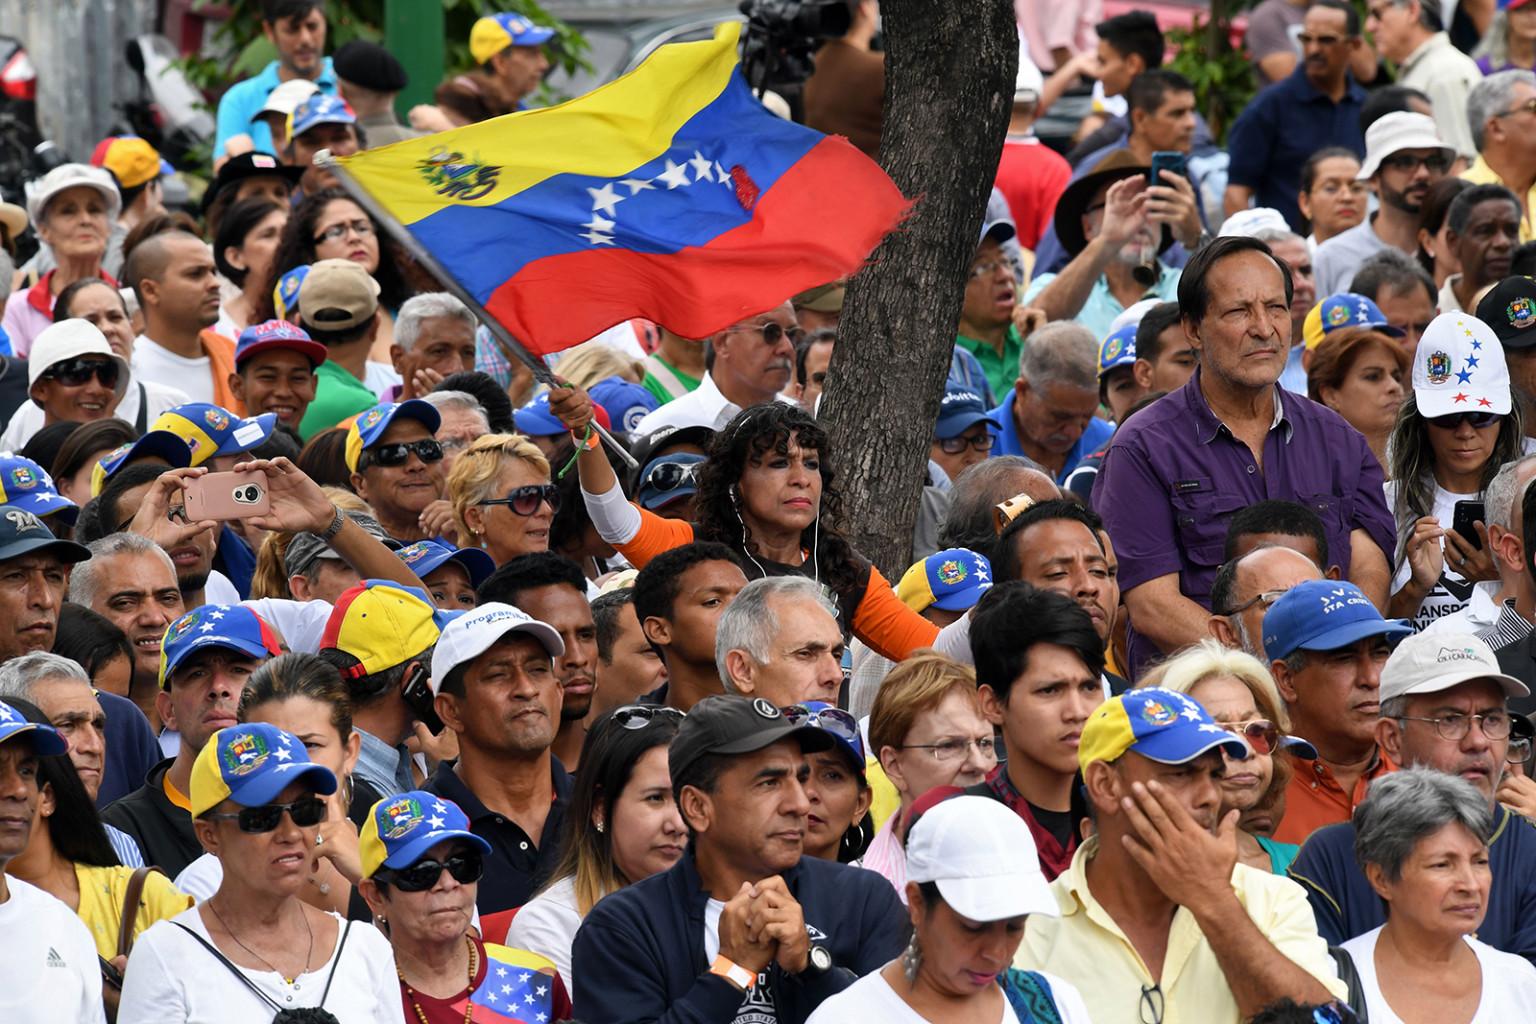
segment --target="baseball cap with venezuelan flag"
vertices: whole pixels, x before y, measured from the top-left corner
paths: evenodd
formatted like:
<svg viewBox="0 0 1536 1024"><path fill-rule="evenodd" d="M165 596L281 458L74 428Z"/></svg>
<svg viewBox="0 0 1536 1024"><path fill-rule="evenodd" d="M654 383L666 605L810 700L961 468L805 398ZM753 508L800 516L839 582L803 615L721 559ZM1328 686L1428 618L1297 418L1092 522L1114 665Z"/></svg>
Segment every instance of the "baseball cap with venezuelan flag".
<svg viewBox="0 0 1536 1024"><path fill-rule="evenodd" d="M160 459L173 468L185 468L191 465L191 453L188 443L180 436L167 430L150 430L132 443L120 446L101 457L92 471L91 492L93 497L98 496L112 476L126 466L144 459Z"/></svg>
<svg viewBox="0 0 1536 1024"><path fill-rule="evenodd" d="M178 618L168 627L161 644L161 663L159 679L162 689L168 688L170 678L193 654L209 648L222 648L255 658L274 658L283 652L276 634L256 612L242 605L210 605L197 607Z"/></svg>
<svg viewBox="0 0 1536 1024"><path fill-rule="evenodd" d="M554 31L546 27L536 26L530 19L518 13L504 12L483 17L477 20L472 27L469 44L471 53L477 64L485 64L494 56L511 46L533 46L545 44L554 36Z"/></svg>
<svg viewBox="0 0 1536 1024"><path fill-rule="evenodd" d="M381 868L400 869L408 867L426 854L435 844L461 838L487 855L492 851L489 843L470 831L467 817L455 802L424 791L408 791L377 801L370 810L359 835L359 852L363 878L372 878Z"/></svg>
<svg viewBox="0 0 1536 1024"><path fill-rule="evenodd" d="M175 168L161 157L160 153L141 137L129 136L110 136L101 140L92 152L90 162L93 166L105 168L113 173L122 189L131 189L142 186L159 177L175 173Z"/></svg>
<svg viewBox="0 0 1536 1024"><path fill-rule="evenodd" d="M1159 688L1148 687L1130 690L1103 703L1092 712L1082 731L1078 752L1079 766L1083 770L1096 761L1112 762L1130 751L1164 764L1184 764L1218 747L1236 759L1246 759L1252 752L1244 740L1218 725L1200 704L1185 694Z"/></svg>
<svg viewBox="0 0 1536 1024"><path fill-rule="evenodd" d="M937 552L914 564L904 573L896 589L897 596L912 610L920 613L930 607L953 611L970 609L979 601L983 593L993 585L990 563L985 556L965 548L952 548Z"/></svg>
<svg viewBox="0 0 1536 1024"><path fill-rule="evenodd" d="M379 441L395 420L400 417L417 420L432 434L440 427L440 414L434 406L419 399L410 399L399 403L381 403L359 415L348 428L344 448L344 457L349 470L357 472L363 451Z"/></svg>
<svg viewBox="0 0 1536 1024"><path fill-rule="evenodd" d="M181 438L190 452L190 466L199 466L216 456L230 456L245 453L259 446L267 440L276 428L276 414L268 413L248 418L242 418L216 405L205 403L187 403L164 412L151 423L150 431L167 431Z"/></svg>
<svg viewBox="0 0 1536 1024"><path fill-rule="evenodd" d="M64 522L73 524L78 515L78 505L59 494L51 477L39 464L23 456L0 452L0 505L21 508L39 517L60 513Z"/></svg>
<svg viewBox="0 0 1536 1024"><path fill-rule="evenodd" d="M198 754L192 769L189 796L191 817L198 818L227 799L244 807L259 807L272 803L287 787L300 780L306 781L320 795L333 794L337 788L337 779L330 770L311 761L302 742L291 734L267 723L246 723L220 730L213 735Z"/></svg>
<svg viewBox="0 0 1536 1024"><path fill-rule="evenodd" d="M343 678L353 679L373 674L407 662L435 645L450 617L438 610L424 591L385 580L370 579L344 591L336 601L321 638L320 649L340 650L358 659L358 664L342 671Z"/></svg>
<svg viewBox="0 0 1536 1024"><path fill-rule="evenodd" d="M1315 350L1327 334L1336 330L1354 327L1370 328L1393 337L1403 337L1404 331L1392 326L1377 305L1369 297L1351 292L1341 292L1324 298L1312 308L1304 319L1302 330L1306 350Z"/></svg>

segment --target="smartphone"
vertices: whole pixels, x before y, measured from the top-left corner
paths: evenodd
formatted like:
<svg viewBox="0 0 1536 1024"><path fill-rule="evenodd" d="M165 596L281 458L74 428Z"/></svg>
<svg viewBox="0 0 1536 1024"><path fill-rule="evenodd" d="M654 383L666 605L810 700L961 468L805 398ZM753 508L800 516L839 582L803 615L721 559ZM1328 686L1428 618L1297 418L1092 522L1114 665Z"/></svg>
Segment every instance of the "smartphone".
<svg viewBox="0 0 1536 1024"><path fill-rule="evenodd" d="M104 984L118 990L122 989L123 976L113 964L105 958L98 955L99 967L102 974Z"/></svg>
<svg viewBox="0 0 1536 1024"><path fill-rule="evenodd" d="M1477 550L1482 550L1482 542L1474 526L1475 522L1481 521L1486 523L1484 502L1480 500L1462 500L1454 503L1452 529Z"/></svg>
<svg viewBox="0 0 1536 1024"><path fill-rule="evenodd" d="M223 521L256 517L270 513L270 498L267 491L265 477L254 473L223 472L208 474L190 481L185 490L185 513L188 520L194 522L208 520Z"/></svg>
<svg viewBox="0 0 1536 1024"><path fill-rule="evenodd" d="M406 704L433 735L440 734L444 728L444 724L435 710L433 693L430 684L430 672L418 662L401 682L401 695Z"/></svg>
<svg viewBox="0 0 1536 1024"><path fill-rule="evenodd" d="M1150 185L1164 185L1171 188L1173 183L1160 180L1162 171L1168 171L1188 179L1187 162L1186 154L1175 151L1157 151L1152 154L1148 176Z"/></svg>

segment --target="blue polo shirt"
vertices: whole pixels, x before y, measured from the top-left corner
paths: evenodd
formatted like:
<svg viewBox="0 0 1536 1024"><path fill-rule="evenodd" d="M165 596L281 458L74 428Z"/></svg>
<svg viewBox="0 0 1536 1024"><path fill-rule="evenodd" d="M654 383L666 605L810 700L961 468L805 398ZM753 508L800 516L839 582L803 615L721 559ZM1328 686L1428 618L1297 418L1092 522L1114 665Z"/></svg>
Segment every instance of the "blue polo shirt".
<svg viewBox="0 0 1536 1024"><path fill-rule="evenodd" d="M1293 230L1304 234L1298 200L1300 168L1313 153L1330 146L1344 146L1363 159L1365 148L1358 117L1367 94L1349 75L1344 97L1337 103L1314 87L1306 77L1304 62L1291 75L1260 92L1245 108L1230 130L1228 148L1230 155L1228 183L1254 189L1254 207L1271 207L1283 214Z"/></svg>
<svg viewBox="0 0 1536 1024"><path fill-rule="evenodd" d="M1012 408L1017 392L1011 389L1002 404L988 412L988 416L998 426L998 436L990 455L1012 455L1028 457L1021 444ZM1087 454L1094 452L1103 446L1115 432L1115 426L1095 416L1070 451L1056 482L1061 484Z"/></svg>
<svg viewBox="0 0 1536 1024"><path fill-rule="evenodd" d="M270 130L264 123L253 123L256 116L264 105L269 95L280 83L279 62L274 59L257 75L237 83L229 88L220 99L217 112L217 123L214 153L216 157L224 152L225 143L233 136L247 132L253 140L256 151L276 154ZM337 95L337 84L331 58L323 59L322 71L316 82L322 92L328 95Z"/></svg>

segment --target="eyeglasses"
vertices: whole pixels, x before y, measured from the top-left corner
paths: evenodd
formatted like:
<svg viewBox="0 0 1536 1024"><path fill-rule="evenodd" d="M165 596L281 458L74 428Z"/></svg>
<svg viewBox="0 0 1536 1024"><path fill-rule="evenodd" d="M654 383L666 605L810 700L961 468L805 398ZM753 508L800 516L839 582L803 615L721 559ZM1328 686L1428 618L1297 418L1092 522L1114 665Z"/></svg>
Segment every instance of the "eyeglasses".
<svg viewBox="0 0 1536 1024"><path fill-rule="evenodd" d="M1512 722L1507 712L1497 710L1481 714L1453 714L1437 717L1398 716L1397 721L1416 721L1434 724L1437 733L1441 738L1452 741L1459 741L1467 735L1475 719L1484 736L1492 740L1504 739L1510 735Z"/></svg>
<svg viewBox="0 0 1536 1024"><path fill-rule="evenodd" d="M443 447L434 439L428 438L414 441L381 444L365 450L364 455L367 464L388 468L398 467L405 464L413 452L423 463L433 463L441 460L444 456Z"/></svg>
<svg viewBox="0 0 1536 1024"><path fill-rule="evenodd" d="M1002 270L1006 271L1009 277L1017 276L1017 267L1011 258L1005 257L1000 259L977 262L973 264L968 274L968 280L972 281L991 276ZM1095 208L1102 209L1102 204L1098 207L1090 207L1087 212L1093 212Z"/></svg>
<svg viewBox="0 0 1536 1024"><path fill-rule="evenodd" d="M1428 155L1419 155L1403 152L1395 153L1382 159L1379 163L1382 167L1400 171L1413 172L1422 164L1431 174L1444 174L1449 168L1452 160L1441 151Z"/></svg>
<svg viewBox="0 0 1536 1024"><path fill-rule="evenodd" d="M653 721L663 719L674 719L680 722L686 718L685 712L666 706L632 704L620 707L614 710L612 718L620 727L630 731L643 728Z"/></svg>
<svg viewBox="0 0 1536 1024"><path fill-rule="evenodd" d="M1304 33L1297 36L1297 41L1304 47L1314 44L1322 48L1334 47L1345 41L1345 37L1330 35L1316 36Z"/></svg>
<svg viewBox="0 0 1536 1024"><path fill-rule="evenodd" d="M347 221L336 224L326 229L314 238L314 244L318 245L331 241L341 240L350 232L361 238L369 238L375 233L371 222L365 219Z"/></svg>
<svg viewBox="0 0 1536 1024"><path fill-rule="evenodd" d="M662 492L670 491L685 485L697 486L697 472L699 463L687 463L663 462L654 466L641 483L641 487L649 487Z"/></svg>
<svg viewBox="0 0 1536 1024"><path fill-rule="evenodd" d="M1502 418L1499 414L1488 412L1465 411L1426 419L1429 424L1443 430L1457 430L1463 422L1469 423L1474 429L1482 429L1497 423Z"/></svg>
<svg viewBox="0 0 1536 1024"><path fill-rule="evenodd" d="M421 892L435 887L445 869L457 883L466 884L477 882L483 875L483 858L479 851L472 850L451 855L443 861L422 859L405 868L380 870L375 877L379 880L392 885L404 892Z"/></svg>
<svg viewBox="0 0 1536 1024"><path fill-rule="evenodd" d="M1512 116L1523 113L1529 113L1536 114L1536 98L1532 98L1507 111L1500 112L1492 116L1499 118Z"/></svg>
<svg viewBox="0 0 1536 1024"><path fill-rule="evenodd" d="M78 387L87 384L93 376L106 388L115 388L119 375L119 366L115 361L91 359L79 357L53 364L40 374L38 378L56 380L65 386Z"/></svg>
<svg viewBox="0 0 1536 1024"><path fill-rule="evenodd" d="M897 749L922 749L929 750L935 760L941 763L950 763L962 759L973 746L983 760L996 760L996 747L994 737L987 736L976 738L950 737L930 744L906 744Z"/></svg>
<svg viewBox="0 0 1536 1024"><path fill-rule="evenodd" d="M1165 1009L1164 1002L1164 997L1158 984L1151 986L1142 986L1140 994L1139 1017L1142 1024L1162 1024Z"/></svg>
<svg viewBox="0 0 1536 1024"><path fill-rule="evenodd" d="M478 504L485 506L506 506L515 514L526 517L536 515L542 503L548 503L552 513L558 512L561 506L561 494L553 484L544 485L527 485L516 488L503 498L484 500Z"/></svg>
<svg viewBox="0 0 1536 1024"><path fill-rule="evenodd" d="M203 816L206 820L221 821L236 821L241 832L249 834L263 834L272 832L277 828L285 811L289 815L294 825L303 828L316 826L325 818L326 807L323 801L311 795L293 802L243 808L236 813L208 813Z"/></svg>
<svg viewBox="0 0 1536 1024"><path fill-rule="evenodd" d="M1225 731L1243 737L1256 754L1271 754L1278 747L1279 731L1275 723L1267 720L1260 719L1242 723L1234 723L1221 726Z"/></svg>
<svg viewBox="0 0 1536 1024"><path fill-rule="evenodd" d="M1288 591L1281 589L1276 589L1262 592L1240 605L1231 609L1224 614L1230 617L1240 614L1255 606L1260 605L1266 611Z"/></svg>
<svg viewBox="0 0 1536 1024"><path fill-rule="evenodd" d="M969 447L981 452L990 451L994 446L996 439L989 429L979 435L971 437L959 436L937 440L938 445L944 453L953 455L960 454Z"/></svg>
<svg viewBox="0 0 1536 1024"><path fill-rule="evenodd" d="M853 748L861 762L864 758L864 746L857 720L849 713L840 709L831 707L815 711L802 704L795 704L783 709L784 718L794 726L807 725L821 729L840 739Z"/></svg>
<svg viewBox="0 0 1536 1024"><path fill-rule="evenodd" d="M764 342L771 346L775 346L787 336L793 344L800 339L802 333L798 327L787 329L775 322L771 322L761 325L740 325L732 329L736 331L755 331L762 334Z"/></svg>

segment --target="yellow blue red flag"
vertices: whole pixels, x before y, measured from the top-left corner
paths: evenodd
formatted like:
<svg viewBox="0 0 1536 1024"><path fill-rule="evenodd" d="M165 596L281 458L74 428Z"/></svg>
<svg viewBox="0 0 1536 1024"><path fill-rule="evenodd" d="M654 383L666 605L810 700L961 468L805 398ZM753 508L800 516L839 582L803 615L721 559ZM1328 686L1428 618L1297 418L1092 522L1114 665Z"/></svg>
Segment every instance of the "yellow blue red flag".
<svg viewBox="0 0 1536 1024"><path fill-rule="evenodd" d="M841 137L830 137L772 115L753 96L737 66L738 23L721 25L712 40L663 46L632 73L562 105L519 113L341 158L344 171L531 351L549 353L577 344L630 317L648 318L685 337L701 338L803 290L855 271L906 211L908 203L880 167Z"/></svg>

